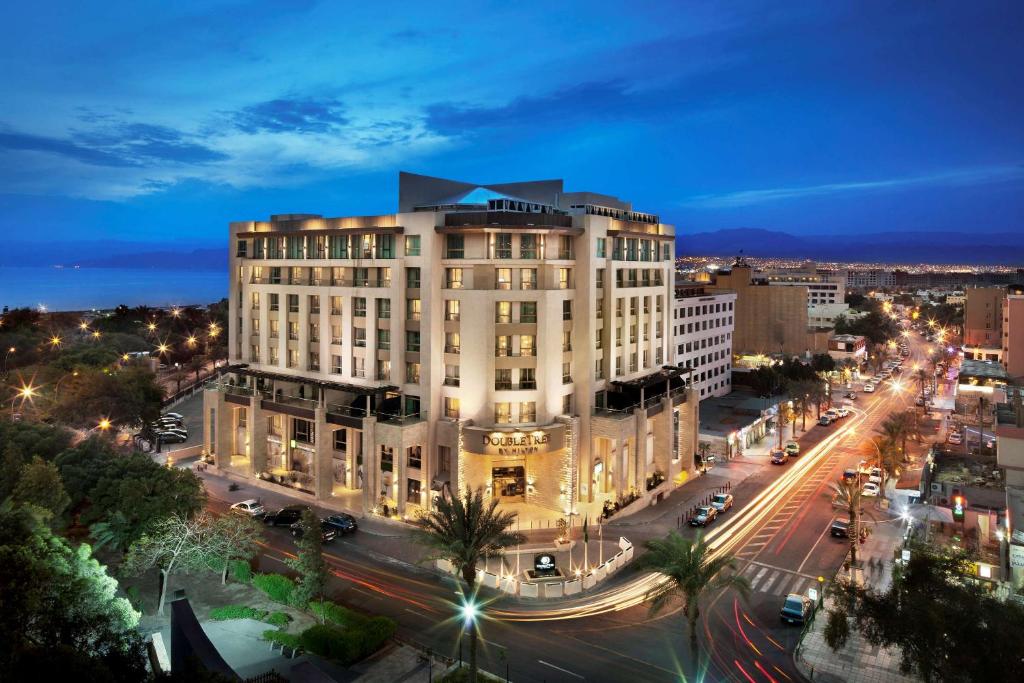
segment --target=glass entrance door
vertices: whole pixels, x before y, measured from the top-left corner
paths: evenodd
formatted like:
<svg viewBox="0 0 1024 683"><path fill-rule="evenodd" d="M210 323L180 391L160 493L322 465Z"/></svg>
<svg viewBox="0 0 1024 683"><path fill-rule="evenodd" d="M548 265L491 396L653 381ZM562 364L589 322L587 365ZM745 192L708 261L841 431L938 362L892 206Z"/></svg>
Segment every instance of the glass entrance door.
<svg viewBox="0 0 1024 683"><path fill-rule="evenodd" d="M492 491L494 496L506 500L525 500L526 485L525 466L492 467Z"/></svg>

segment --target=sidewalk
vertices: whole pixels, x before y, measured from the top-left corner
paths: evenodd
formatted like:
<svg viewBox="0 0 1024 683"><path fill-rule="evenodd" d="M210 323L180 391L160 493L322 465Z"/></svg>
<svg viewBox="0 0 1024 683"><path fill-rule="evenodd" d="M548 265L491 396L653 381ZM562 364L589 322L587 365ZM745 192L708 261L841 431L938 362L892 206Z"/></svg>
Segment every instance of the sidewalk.
<svg viewBox="0 0 1024 683"><path fill-rule="evenodd" d="M846 645L838 651L833 651L826 643L824 637L827 609L834 603L828 598L802 639L794 656L797 667L809 680L854 683L918 683L918 679L902 674L899 668L900 654L897 650L873 646L863 638L853 625ZM874 525L873 532L859 549L858 558L865 568L857 570L855 579L882 591L889 589L892 578L892 560L903 541L903 523L896 521L887 521ZM874 565L881 561L880 569L867 569L870 559ZM842 568L836 578L846 574Z"/></svg>

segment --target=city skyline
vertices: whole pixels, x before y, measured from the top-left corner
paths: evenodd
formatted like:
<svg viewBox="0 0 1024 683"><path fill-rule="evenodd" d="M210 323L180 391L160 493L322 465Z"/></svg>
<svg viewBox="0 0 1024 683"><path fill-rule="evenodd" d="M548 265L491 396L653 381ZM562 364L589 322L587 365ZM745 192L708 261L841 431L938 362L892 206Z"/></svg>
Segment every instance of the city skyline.
<svg viewBox="0 0 1024 683"><path fill-rule="evenodd" d="M81 17L70 7L58 18L23 8L9 8L9 23L21 27L0 53L7 65L4 88L20 94L0 119L0 154L6 170L0 198L6 231L31 223L49 238L138 239L159 242L170 233L176 245L201 247L221 243L225 222L282 212L373 213L391 210L398 169L488 182L507 178L566 177L566 188L618 192L679 227L679 235L736 227L755 227L803 234L857 230L1013 231L1022 215L1020 108L1012 67L1022 56L1013 36L1022 10L1006 3L921 8L842 5L797 9L744 1L726 6L561 8L472 11L454 6L426 12L411 4L385 17L372 9L335 8L316 3L256 3L240 21L232 4L127 12L115 3ZM337 36L319 30L324 26L340 26Z"/></svg>

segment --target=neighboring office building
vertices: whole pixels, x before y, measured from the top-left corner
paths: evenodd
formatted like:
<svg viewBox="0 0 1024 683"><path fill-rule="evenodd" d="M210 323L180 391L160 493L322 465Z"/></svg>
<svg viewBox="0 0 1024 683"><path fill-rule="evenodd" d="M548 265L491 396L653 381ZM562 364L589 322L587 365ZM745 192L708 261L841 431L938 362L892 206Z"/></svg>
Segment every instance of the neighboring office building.
<svg viewBox="0 0 1024 683"><path fill-rule="evenodd" d="M1024 584L1024 408L1021 404L1021 388L1015 388L1009 396L1010 403L998 405L996 412L996 463L1005 472L1005 489L1006 519L1002 528L1007 546L1006 558L1010 572L1009 578L1015 589Z"/></svg>
<svg viewBox="0 0 1024 683"><path fill-rule="evenodd" d="M833 303L829 304L812 304L808 306L808 323L811 328L833 328L838 318L843 317L849 320L855 318L851 314L849 305L845 303Z"/></svg>
<svg viewBox="0 0 1024 683"><path fill-rule="evenodd" d="M970 287L965 290L964 319L964 357L979 360L993 360L997 361L1002 359L1003 332L1003 304L1007 291L1005 287Z"/></svg>
<svg viewBox="0 0 1024 683"><path fill-rule="evenodd" d="M734 325L734 307L737 295L733 292L720 290L710 291L703 285L692 282L677 282L673 307L672 327L675 351L674 361L679 367L690 369L693 388L700 399L728 394L732 388L732 340Z"/></svg>
<svg viewBox="0 0 1024 683"><path fill-rule="evenodd" d="M715 290L730 290L736 294L733 348L735 353L800 355L806 353L814 345L808 334L808 315L806 286L770 286L766 280L754 280L751 266L741 259L737 259L730 269L718 272L714 286L708 288L709 293Z"/></svg>
<svg viewBox="0 0 1024 683"><path fill-rule="evenodd" d="M1001 328L1002 338L1001 347L1003 364L1009 377L1015 380L1024 379L1024 287L1013 285L1006 289L1005 297L1002 301Z"/></svg>
<svg viewBox="0 0 1024 683"><path fill-rule="evenodd" d="M846 279L842 271L832 271L816 268L812 262L801 268L791 269L780 269L765 271L762 275L771 286L797 286L806 288L808 305L844 303L845 297Z"/></svg>
<svg viewBox="0 0 1024 683"><path fill-rule="evenodd" d="M696 442L696 398L671 366L674 229L610 196L563 192L561 180L483 186L401 173L398 214L331 218L303 214L272 216L270 220L231 223L229 360L233 371L204 394L205 447L220 467L302 489L318 498L355 493L366 512L382 503L401 512L429 506L433 497L478 487L505 503L568 511L579 501L596 501L645 489L645 481L657 471L671 483L680 471L692 469Z"/></svg>

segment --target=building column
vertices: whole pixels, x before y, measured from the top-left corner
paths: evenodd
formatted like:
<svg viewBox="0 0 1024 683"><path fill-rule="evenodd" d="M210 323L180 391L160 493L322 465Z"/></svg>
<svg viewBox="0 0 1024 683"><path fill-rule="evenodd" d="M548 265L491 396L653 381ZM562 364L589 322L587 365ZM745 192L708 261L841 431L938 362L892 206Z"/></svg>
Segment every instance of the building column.
<svg viewBox="0 0 1024 683"><path fill-rule="evenodd" d="M323 500L330 497L333 492L333 431L326 421L326 410L322 405L315 410L315 438L314 475L314 490L317 500Z"/></svg>
<svg viewBox="0 0 1024 683"><path fill-rule="evenodd" d="M250 422L250 450L251 454L250 463L252 476L257 476L267 468L267 416L260 406L261 398L258 394L251 397L249 414Z"/></svg>
<svg viewBox="0 0 1024 683"><path fill-rule="evenodd" d="M397 487L396 494L396 499L398 507L398 511L400 515L405 513L407 500L407 459L404 442L396 448L393 458L393 463L394 483Z"/></svg>
<svg viewBox="0 0 1024 683"><path fill-rule="evenodd" d="M362 495L364 512L368 512L377 506L381 493L381 487L380 466L374 434L375 430L376 418L371 416L363 419L362 438L363 480Z"/></svg>
<svg viewBox="0 0 1024 683"><path fill-rule="evenodd" d="M206 453L214 455L215 466L223 468L230 465L231 459L231 424L229 418L225 424L224 415L228 410L223 393L216 389L206 388L203 393L202 427L204 434L204 448Z"/></svg>

